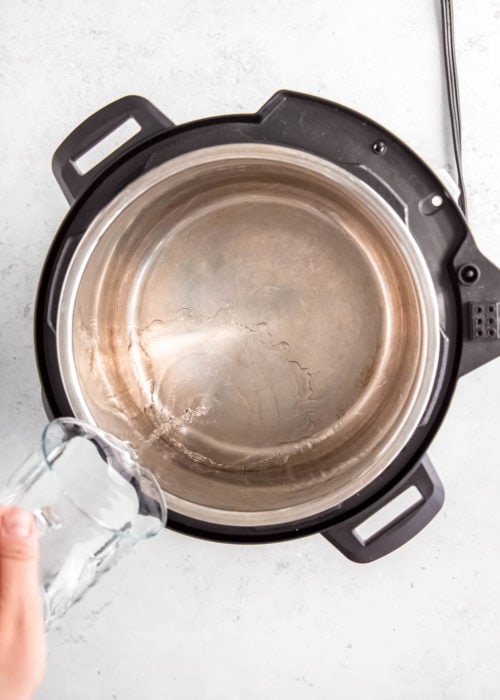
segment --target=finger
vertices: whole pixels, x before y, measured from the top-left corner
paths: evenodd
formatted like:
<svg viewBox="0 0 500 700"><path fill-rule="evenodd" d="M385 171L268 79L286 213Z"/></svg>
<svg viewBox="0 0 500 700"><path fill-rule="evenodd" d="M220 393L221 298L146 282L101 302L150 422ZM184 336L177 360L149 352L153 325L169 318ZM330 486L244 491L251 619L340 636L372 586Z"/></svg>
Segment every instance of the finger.
<svg viewBox="0 0 500 700"><path fill-rule="evenodd" d="M25 607L39 598L38 572L38 539L32 514L18 508L10 508L0 513L0 611L3 615L5 610L17 610L19 606Z"/></svg>

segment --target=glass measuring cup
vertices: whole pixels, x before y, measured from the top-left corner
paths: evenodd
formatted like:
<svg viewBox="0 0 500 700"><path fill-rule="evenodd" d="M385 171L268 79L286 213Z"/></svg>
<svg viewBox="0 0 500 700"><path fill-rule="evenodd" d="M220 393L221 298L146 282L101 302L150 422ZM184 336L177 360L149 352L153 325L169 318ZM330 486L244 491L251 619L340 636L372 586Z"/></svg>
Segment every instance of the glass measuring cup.
<svg viewBox="0 0 500 700"><path fill-rule="evenodd" d="M63 418L50 422L44 430L39 446L10 477L4 489L0 491L0 504L17 506L32 511L40 538L40 580L44 604L45 623L47 627L64 613L109 568L138 541L155 536L165 526L167 513L164 495L154 475L138 464L131 447L97 428L75 419Z"/></svg>

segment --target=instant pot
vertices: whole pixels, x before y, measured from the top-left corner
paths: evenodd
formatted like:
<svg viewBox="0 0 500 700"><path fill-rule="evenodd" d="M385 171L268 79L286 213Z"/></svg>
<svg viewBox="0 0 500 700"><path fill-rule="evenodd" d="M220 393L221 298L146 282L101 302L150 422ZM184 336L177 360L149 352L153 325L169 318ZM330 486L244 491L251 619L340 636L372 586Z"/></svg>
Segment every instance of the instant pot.
<svg viewBox="0 0 500 700"><path fill-rule="evenodd" d="M500 355L500 271L478 251L461 210L435 173L399 139L371 120L339 104L302 94L281 90L256 113L216 117L176 126L146 99L129 95L103 108L74 130L55 152L52 169L71 207L51 246L41 277L36 307L36 352L45 408L49 416L77 416L133 444L142 463L155 472L171 506L168 526L183 533L228 542L266 542L320 533L349 558L358 562L372 561L405 543L431 520L443 504L444 490L426 452L444 417L458 378ZM133 119L139 132L87 172L78 168L79 158L126 121ZM413 499L367 534L365 524L410 492Z"/></svg>

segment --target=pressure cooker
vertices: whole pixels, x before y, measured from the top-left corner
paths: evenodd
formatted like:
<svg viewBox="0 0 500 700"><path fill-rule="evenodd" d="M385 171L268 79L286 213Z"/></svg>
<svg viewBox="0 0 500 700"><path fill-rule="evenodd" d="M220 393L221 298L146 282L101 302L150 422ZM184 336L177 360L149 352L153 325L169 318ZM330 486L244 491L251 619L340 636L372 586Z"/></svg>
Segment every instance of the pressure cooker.
<svg viewBox="0 0 500 700"><path fill-rule="evenodd" d="M48 252L39 285L35 322L36 352L45 408L49 416L77 416L129 442L160 481L170 506L168 526L180 532L225 542L260 543L320 533L353 562L370 562L404 544L430 521L443 505L444 490L426 451L443 420L459 377L500 355L500 271L478 251L459 206L437 175L402 141L374 121L339 104L303 94L281 90L256 113L222 116L176 125L144 98L130 95L108 105L77 127L55 151L52 170L71 207ZM79 167L81 157L125 122L133 120L137 133L87 171ZM367 535L363 526L410 491L412 502Z"/></svg>

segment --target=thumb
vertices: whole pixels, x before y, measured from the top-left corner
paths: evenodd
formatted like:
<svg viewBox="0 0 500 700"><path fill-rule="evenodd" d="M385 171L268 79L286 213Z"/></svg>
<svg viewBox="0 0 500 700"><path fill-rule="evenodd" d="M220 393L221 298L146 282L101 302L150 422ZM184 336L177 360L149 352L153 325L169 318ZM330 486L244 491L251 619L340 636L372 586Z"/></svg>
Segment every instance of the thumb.
<svg viewBox="0 0 500 700"><path fill-rule="evenodd" d="M38 539L32 514L18 508L9 508L1 513L0 518L0 613L20 606L24 608L29 600L39 596L38 577Z"/></svg>

